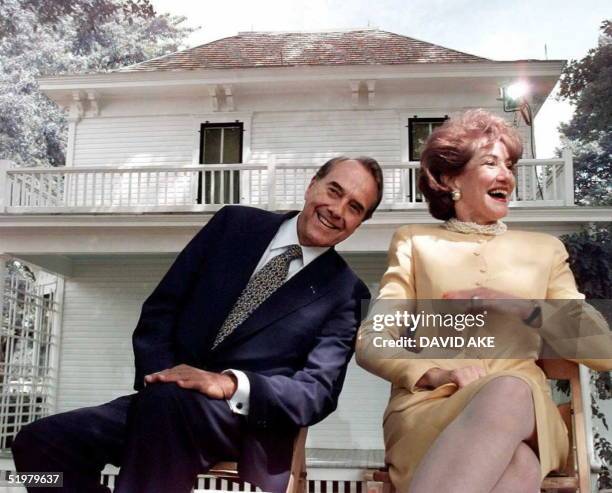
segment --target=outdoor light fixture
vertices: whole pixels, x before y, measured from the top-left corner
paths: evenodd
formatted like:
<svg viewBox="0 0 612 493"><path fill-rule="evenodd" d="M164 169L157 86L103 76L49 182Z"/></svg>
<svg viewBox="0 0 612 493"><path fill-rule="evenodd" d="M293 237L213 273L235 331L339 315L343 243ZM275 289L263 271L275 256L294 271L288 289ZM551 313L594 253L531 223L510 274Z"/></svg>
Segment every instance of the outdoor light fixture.
<svg viewBox="0 0 612 493"><path fill-rule="evenodd" d="M523 120L530 129L530 136L531 156L535 159L535 138L533 124L533 114L530 106L527 100L527 96L529 93L529 85L524 81L518 81L514 83L500 88L500 98L503 104L503 108L504 112L519 112ZM536 184L541 195L542 193L542 188L536 171Z"/></svg>
<svg viewBox="0 0 612 493"><path fill-rule="evenodd" d="M526 83L522 81L520 81L501 88L501 95L504 107L504 111L508 112L520 110L521 106L526 103L525 98L529 89Z"/></svg>
<svg viewBox="0 0 612 493"><path fill-rule="evenodd" d="M527 101L526 97L529 92L529 87L525 81L519 81L510 85L501 87L500 90L501 99L503 103L503 110L506 112L520 112L523 119L528 126L532 126L532 114L531 109Z"/></svg>

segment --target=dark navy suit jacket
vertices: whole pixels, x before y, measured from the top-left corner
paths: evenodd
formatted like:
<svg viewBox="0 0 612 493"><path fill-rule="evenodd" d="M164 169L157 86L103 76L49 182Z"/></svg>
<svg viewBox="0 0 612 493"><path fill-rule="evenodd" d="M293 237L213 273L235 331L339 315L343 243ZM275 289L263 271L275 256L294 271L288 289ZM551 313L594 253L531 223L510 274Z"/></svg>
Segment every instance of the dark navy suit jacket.
<svg viewBox="0 0 612 493"><path fill-rule="evenodd" d="M218 331L282 222L298 213L278 214L241 206L229 206L220 210L183 250L155 290L145 302L133 339L136 366L135 389L142 390L144 375L183 363L211 371L220 371L230 368L244 371L251 383L247 433L243 441L239 467L242 478L270 491L284 491L288 477L293 439L300 427L309 426L323 419L335 409L353 349L356 331L365 308L361 305L371 297L368 290L332 247L287 281L214 350L210 349Z"/></svg>

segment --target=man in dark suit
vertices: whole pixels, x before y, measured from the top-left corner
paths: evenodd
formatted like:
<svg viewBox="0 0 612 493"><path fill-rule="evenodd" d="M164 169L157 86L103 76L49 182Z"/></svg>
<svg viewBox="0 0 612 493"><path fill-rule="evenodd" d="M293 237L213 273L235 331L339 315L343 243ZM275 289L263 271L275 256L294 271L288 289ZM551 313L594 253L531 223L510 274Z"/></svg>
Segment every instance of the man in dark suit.
<svg viewBox="0 0 612 493"><path fill-rule="evenodd" d="M115 491L119 493L189 492L197 476L220 460L238 460L241 478L275 493L284 491L287 484L293 440L300 427L309 426L327 417L336 407L362 312L362 301L370 298L369 292L333 248L373 214L382 197L382 173L376 161L368 158L340 158L332 159L319 170L306 191L304 210L283 215L241 206L228 206L219 211L184 249L144 305L133 338L135 358L135 394L119 398L109 403L43 418L21 429L12 447L18 472L63 471L63 491L78 492L109 491L100 484L100 472L108 462L121 467Z"/></svg>

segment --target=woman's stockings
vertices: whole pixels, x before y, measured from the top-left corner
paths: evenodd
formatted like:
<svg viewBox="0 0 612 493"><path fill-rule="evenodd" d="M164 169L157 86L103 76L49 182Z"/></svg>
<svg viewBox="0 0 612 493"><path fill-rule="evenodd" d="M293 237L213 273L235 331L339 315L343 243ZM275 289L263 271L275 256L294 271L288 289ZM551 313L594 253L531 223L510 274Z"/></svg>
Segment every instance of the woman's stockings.
<svg viewBox="0 0 612 493"><path fill-rule="evenodd" d="M534 406L530 387L521 379L509 376L501 376L492 380L479 391L465 408L434 442L416 470L409 489L410 493L448 492L459 493L502 493L520 491L524 493L539 493L540 471L537 457L524 442L533 436L535 428Z"/></svg>

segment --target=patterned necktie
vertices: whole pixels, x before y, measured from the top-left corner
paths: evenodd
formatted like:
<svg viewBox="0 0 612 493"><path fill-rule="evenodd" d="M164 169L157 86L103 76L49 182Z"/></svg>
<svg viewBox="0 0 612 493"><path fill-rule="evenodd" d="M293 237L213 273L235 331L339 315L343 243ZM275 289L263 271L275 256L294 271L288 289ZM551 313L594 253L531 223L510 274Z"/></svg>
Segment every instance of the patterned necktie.
<svg viewBox="0 0 612 493"><path fill-rule="evenodd" d="M281 286L287 278L290 262L295 259L302 257L302 250L299 245L293 244L283 253L274 257L265 264L250 280L240 295L218 333L212 346L212 350L216 347L253 313L257 307L263 303L269 296Z"/></svg>

